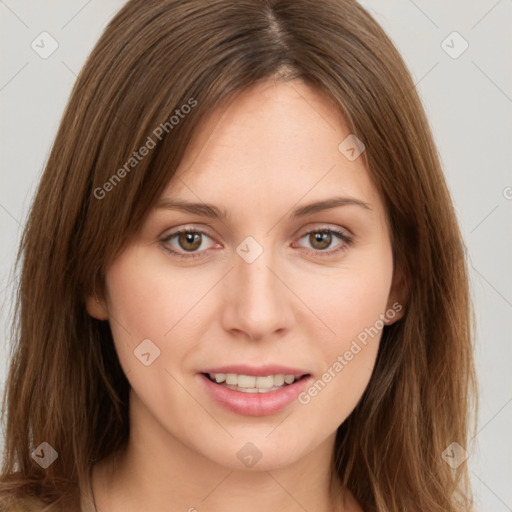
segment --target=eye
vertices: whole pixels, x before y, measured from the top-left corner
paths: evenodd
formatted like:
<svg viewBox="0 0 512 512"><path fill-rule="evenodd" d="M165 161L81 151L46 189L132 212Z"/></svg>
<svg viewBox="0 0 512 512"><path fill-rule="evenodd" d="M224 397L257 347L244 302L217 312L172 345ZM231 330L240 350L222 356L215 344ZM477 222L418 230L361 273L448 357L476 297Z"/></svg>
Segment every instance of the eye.
<svg viewBox="0 0 512 512"><path fill-rule="evenodd" d="M345 251L353 242L353 238L342 231L330 228L322 228L320 229L312 230L302 235L300 239L306 238L307 242L311 244L313 250L312 251L315 255L328 256ZM343 242L333 249L328 250L337 239Z"/></svg>
<svg viewBox="0 0 512 512"><path fill-rule="evenodd" d="M194 258L203 257L209 247L204 247L204 238L211 239L207 233L198 229L187 227L171 233L164 237L161 241L161 246L166 252L174 257L183 258ZM300 237L300 240L306 238L312 247L310 250L315 256L319 255L325 257L345 251L353 242L353 238L342 231L330 228L321 228L314 230L308 231ZM329 249L336 240L343 242L334 248Z"/></svg>
<svg viewBox="0 0 512 512"><path fill-rule="evenodd" d="M181 258L187 258L202 257L207 248L203 246L204 237L210 238L205 232L197 229L189 228L184 228L168 235L161 240L163 249L174 256ZM175 238L176 240L178 250L174 250L172 242ZM202 249L200 253L198 250Z"/></svg>

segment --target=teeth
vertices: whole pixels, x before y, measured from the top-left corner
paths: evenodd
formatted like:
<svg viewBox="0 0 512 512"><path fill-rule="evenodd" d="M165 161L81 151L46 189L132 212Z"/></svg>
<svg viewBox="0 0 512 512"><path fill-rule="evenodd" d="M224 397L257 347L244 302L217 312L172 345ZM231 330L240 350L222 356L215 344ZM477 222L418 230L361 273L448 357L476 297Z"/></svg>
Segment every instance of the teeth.
<svg viewBox="0 0 512 512"><path fill-rule="evenodd" d="M228 374L220 373L215 374L209 373L210 379L218 383L234 389L239 388L238 390L251 393L263 392L277 390L285 384L291 384L300 378L300 375L288 375L280 374L265 376L257 376L241 375L229 373Z"/></svg>
<svg viewBox="0 0 512 512"><path fill-rule="evenodd" d="M237 385L238 381L238 379L236 375L234 374L226 374L226 384L233 385Z"/></svg>
<svg viewBox="0 0 512 512"><path fill-rule="evenodd" d="M239 387L246 388L255 388L256 384L256 376L238 375L238 377L234 374L232 374L234 378L238 380L237 384Z"/></svg>
<svg viewBox="0 0 512 512"><path fill-rule="evenodd" d="M279 375L274 375L274 385L277 386L281 386L284 384L285 380L285 376L282 374L277 374Z"/></svg>
<svg viewBox="0 0 512 512"><path fill-rule="evenodd" d="M267 376L265 377L259 376L255 378L255 386L253 387L260 389L271 389L274 385L274 376Z"/></svg>

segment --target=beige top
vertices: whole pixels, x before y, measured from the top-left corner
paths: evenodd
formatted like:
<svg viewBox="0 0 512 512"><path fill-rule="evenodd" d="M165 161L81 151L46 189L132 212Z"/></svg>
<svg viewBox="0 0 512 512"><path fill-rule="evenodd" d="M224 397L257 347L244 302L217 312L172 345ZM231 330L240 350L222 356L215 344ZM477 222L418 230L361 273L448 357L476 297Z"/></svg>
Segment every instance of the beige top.
<svg viewBox="0 0 512 512"><path fill-rule="evenodd" d="M87 489L87 493L83 496L82 497L81 502L81 506L82 512L97 512L92 491L91 482L89 478Z"/></svg>
<svg viewBox="0 0 512 512"><path fill-rule="evenodd" d="M8 508L4 509L4 502L0 503L0 509L4 512L39 512L44 508L44 504L39 499L32 497L28 497L20 501L20 499L14 503L8 503ZM81 512L97 512L92 491L90 480L89 480L86 493L80 500L80 504Z"/></svg>

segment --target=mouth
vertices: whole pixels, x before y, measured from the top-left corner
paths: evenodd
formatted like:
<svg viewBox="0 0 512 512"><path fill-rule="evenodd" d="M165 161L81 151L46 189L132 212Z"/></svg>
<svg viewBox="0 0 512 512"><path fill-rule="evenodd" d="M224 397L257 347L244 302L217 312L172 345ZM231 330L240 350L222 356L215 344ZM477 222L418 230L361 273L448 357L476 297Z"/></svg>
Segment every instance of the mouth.
<svg viewBox="0 0 512 512"><path fill-rule="evenodd" d="M233 413L245 416L263 416L275 414L290 406L296 401L297 397L313 380L312 375L301 370L278 366L256 368L245 366L230 367L212 369L198 373L199 381L204 388L208 395L216 404Z"/></svg>
<svg viewBox="0 0 512 512"><path fill-rule="evenodd" d="M232 390L244 393L262 394L278 391L310 376L310 374L288 374L280 373L265 375L252 375L231 373L215 372L201 373L213 383Z"/></svg>

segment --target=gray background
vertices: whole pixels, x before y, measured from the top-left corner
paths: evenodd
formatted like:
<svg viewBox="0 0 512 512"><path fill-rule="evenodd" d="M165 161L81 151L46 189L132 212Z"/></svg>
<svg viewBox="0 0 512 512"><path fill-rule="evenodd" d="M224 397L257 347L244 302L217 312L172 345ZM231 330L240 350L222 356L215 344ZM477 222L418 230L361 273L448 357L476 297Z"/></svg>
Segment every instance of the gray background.
<svg viewBox="0 0 512 512"><path fill-rule="evenodd" d="M446 177L456 205L467 248L478 327L476 358L480 385L480 411L476 450L469 454L469 465L479 510L493 512L512 511L512 446L510 433L512 422L511 336L512 278L510 270L512 259L511 223L512 213L512 71L511 66L512 32L512 0L451 1L431 0L361 0L391 37L409 66L425 106L440 153ZM24 221L74 81L86 58L113 14L124 4L124 0L0 0L0 33L2 53L0 60L1 185L0 190L0 303L3 307L0 319L0 385L4 385L9 356L9 325L12 291L16 281L12 268L16 248ZM45 60L31 48L32 40L42 46L40 34L46 30L58 43L58 49ZM47 38L43 47L47 52L51 43Z"/></svg>

